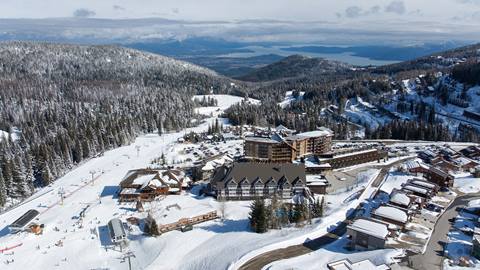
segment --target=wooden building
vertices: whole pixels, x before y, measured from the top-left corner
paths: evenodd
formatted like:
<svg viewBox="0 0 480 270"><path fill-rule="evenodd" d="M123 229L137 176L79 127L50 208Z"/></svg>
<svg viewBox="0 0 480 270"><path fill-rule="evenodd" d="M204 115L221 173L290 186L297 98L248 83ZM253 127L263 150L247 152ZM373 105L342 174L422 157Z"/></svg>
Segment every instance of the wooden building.
<svg viewBox="0 0 480 270"><path fill-rule="evenodd" d="M176 170L164 170L142 169L138 169L129 171L120 183L121 190L119 194L120 201L150 201L161 195L175 194L179 194L181 191L185 175Z"/></svg>
<svg viewBox="0 0 480 270"><path fill-rule="evenodd" d="M453 176L447 172L433 166L429 166L428 170L424 175L427 180L428 181L433 183L441 187L452 187L454 182L454 176Z"/></svg>

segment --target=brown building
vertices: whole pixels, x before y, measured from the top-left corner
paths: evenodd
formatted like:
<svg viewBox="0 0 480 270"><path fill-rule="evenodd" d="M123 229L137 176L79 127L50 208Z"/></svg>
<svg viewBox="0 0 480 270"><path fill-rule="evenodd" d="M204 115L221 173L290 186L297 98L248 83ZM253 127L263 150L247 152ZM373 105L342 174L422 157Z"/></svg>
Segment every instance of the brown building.
<svg viewBox="0 0 480 270"><path fill-rule="evenodd" d="M164 171L149 169L130 170L120 183L121 190L119 194L120 201L150 201L159 195L176 194L181 192L183 180L181 172L177 170Z"/></svg>
<svg viewBox="0 0 480 270"><path fill-rule="evenodd" d="M384 151L376 149L369 149L367 150L359 151L355 152L336 155L337 154L330 154L322 155L319 159L319 164L324 164L328 163L332 169L334 169L352 166L359 164L371 162L376 161L387 158L387 153Z"/></svg>
<svg viewBox="0 0 480 270"><path fill-rule="evenodd" d="M425 174L425 178L430 182L434 183L439 186L442 187L451 187L453 186L454 178L451 174L433 166L430 166L428 170Z"/></svg>
<svg viewBox="0 0 480 270"><path fill-rule="evenodd" d="M291 143L295 148L297 152L296 156L300 157L308 155L318 155L326 153L331 151L333 133L330 129L322 128L319 130L301 133L285 138L285 140Z"/></svg>
<svg viewBox="0 0 480 270"><path fill-rule="evenodd" d="M275 134L269 138L257 137L246 137L244 145L244 150L245 158L251 160L269 162L292 162L296 157L295 148L278 135Z"/></svg>
<svg viewBox="0 0 480 270"><path fill-rule="evenodd" d="M309 155L314 155L323 154L331 151L331 147L333 134L331 130L324 128L320 130L302 133L301 133L284 138L277 134L276 133L269 137L246 137L244 147L245 158L251 160L269 162L291 162L295 159Z"/></svg>

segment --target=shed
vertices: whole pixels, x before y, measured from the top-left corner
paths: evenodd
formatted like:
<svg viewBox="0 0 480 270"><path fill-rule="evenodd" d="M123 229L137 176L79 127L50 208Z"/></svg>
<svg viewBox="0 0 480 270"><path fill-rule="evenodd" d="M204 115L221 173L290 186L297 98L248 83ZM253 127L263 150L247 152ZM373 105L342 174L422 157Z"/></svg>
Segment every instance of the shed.
<svg viewBox="0 0 480 270"><path fill-rule="evenodd" d="M24 230L32 221L33 220L39 215L39 211L32 209L30 210L29 210L11 224L9 226L10 230L14 233Z"/></svg>
<svg viewBox="0 0 480 270"><path fill-rule="evenodd" d="M126 233L122 223L118 218L114 218L108 222L108 228L111 239L114 244L118 243L126 240Z"/></svg>

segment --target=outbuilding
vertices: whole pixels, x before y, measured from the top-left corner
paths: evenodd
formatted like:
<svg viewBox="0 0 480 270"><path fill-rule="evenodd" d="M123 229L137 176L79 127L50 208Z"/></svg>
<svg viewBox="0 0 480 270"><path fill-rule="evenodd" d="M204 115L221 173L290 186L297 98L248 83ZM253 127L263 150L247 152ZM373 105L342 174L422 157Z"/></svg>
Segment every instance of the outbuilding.
<svg viewBox="0 0 480 270"><path fill-rule="evenodd" d="M347 234L351 239L351 246L355 248L372 249L383 249L385 246L386 239L389 233L387 225L367 219L361 218L360 219L356 219L353 223L347 226Z"/></svg>
<svg viewBox="0 0 480 270"><path fill-rule="evenodd" d="M122 223L118 218L114 218L108 222L108 226L109 234L113 243L115 244L120 243L126 240L126 233Z"/></svg>
<svg viewBox="0 0 480 270"><path fill-rule="evenodd" d="M22 231L31 224L32 221L39 215L39 211L32 209L30 210L29 210L16 220L12 223L9 226L10 229L12 233L16 233Z"/></svg>

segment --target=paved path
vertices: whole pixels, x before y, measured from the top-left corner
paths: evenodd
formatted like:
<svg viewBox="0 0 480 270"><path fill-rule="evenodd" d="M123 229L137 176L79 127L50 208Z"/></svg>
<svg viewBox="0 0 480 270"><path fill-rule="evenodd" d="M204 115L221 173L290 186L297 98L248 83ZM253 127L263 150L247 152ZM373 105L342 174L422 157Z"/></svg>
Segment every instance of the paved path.
<svg viewBox="0 0 480 270"><path fill-rule="evenodd" d="M459 215L458 211L462 206L466 206L470 200L478 198L480 193L467 195L460 196L455 199L438 220L435 227L424 254L412 255L409 259L409 264L413 269L420 270L427 270L440 269L442 268L443 254L443 249L448 240L447 235L452 225L448 220Z"/></svg>
<svg viewBox="0 0 480 270"><path fill-rule="evenodd" d="M346 233L346 229L348 222L356 217L359 207L358 207L348 215L346 219L342 221L331 231L325 235L301 244L275 250L261 254L248 261L239 268L241 270L260 270L265 266L275 261L291 258L307 254L333 242L340 238L340 237ZM372 183L372 187L379 187L390 169L392 167L406 160L400 160L383 166L380 172Z"/></svg>

